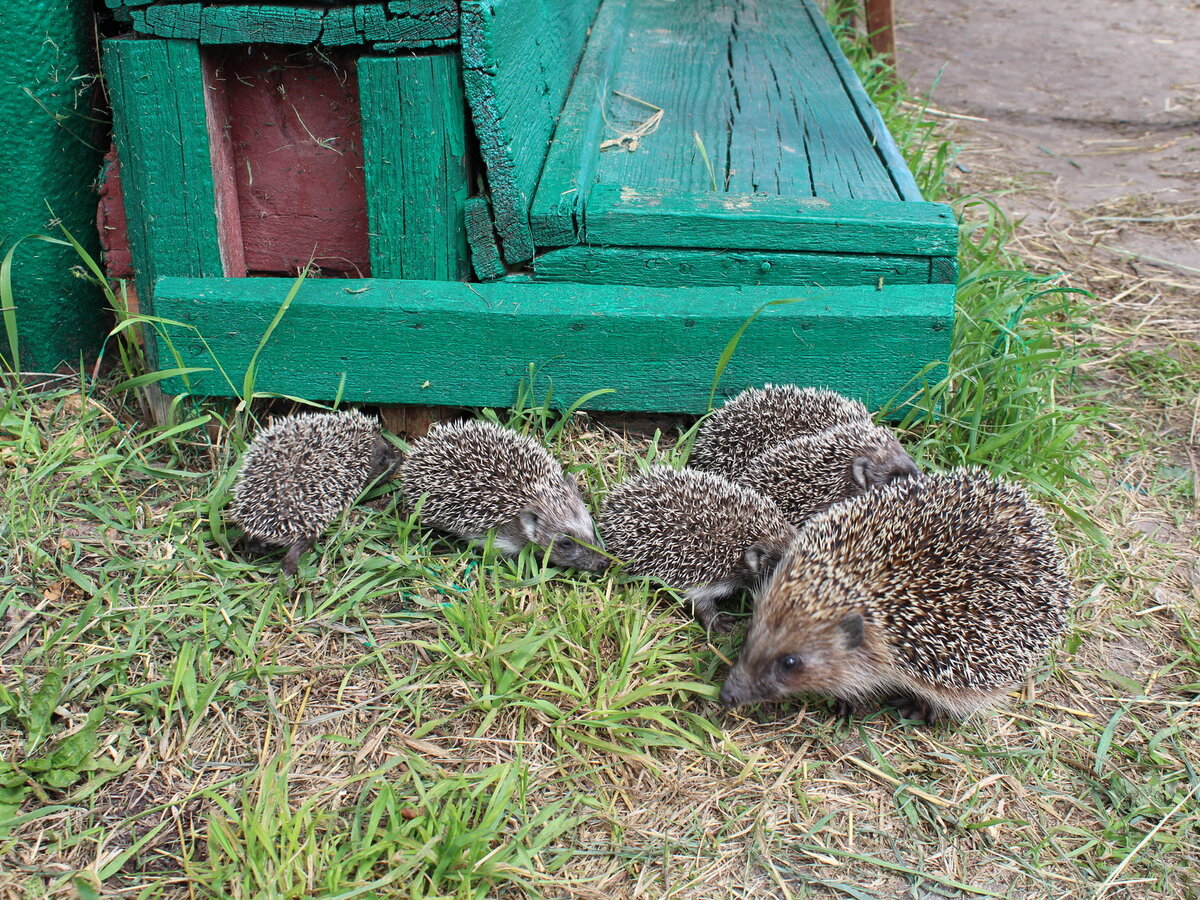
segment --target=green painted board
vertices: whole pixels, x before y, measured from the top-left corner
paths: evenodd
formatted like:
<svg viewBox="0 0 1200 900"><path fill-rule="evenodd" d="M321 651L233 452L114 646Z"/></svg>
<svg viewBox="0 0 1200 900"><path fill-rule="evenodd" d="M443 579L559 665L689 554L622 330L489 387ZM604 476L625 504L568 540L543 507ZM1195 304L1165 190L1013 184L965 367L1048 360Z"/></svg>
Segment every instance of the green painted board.
<svg viewBox="0 0 1200 900"><path fill-rule="evenodd" d="M604 0L549 150L530 219L538 247L563 247L581 240L598 244L893 254L956 255L957 233L945 208L907 211L902 204L922 201L903 158L811 0L766 3L759 0ZM650 118L653 108L662 108L662 121L630 150L600 146ZM824 200L852 218L847 222L823 213L811 217L805 203ZM856 245L868 220L881 220L867 245ZM785 227L802 223L804 234ZM785 225L784 237L770 233Z"/></svg>
<svg viewBox="0 0 1200 900"><path fill-rule="evenodd" d="M113 109L114 139L118 150L131 249L137 268L137 285L142 312L152 313L151 285L158 276L221 276L226 270L222 260L199 45L191 41L123 37L104 40L103 64Z"/></svg>
<svg viewBox="0 0 1200 900"><path fill-rule="evenodd" d="M846 392L875 406L920 387L912 382L929 362L947 358L955 292L954 285L819 288L655 288L603 285L521 284L319 279L305 283L260 354L255 389L319 399L480 406L510 406L531 363L539 368L541 390L553 382L555 401L567 405L590 390L613 389L589 403L590 408L691 413L704 412L721 351L747 319L771 300L796 300L766 308L745 331L721 381L719 397L767 381L820 385ZM191 392L230 396L293 283L290 279L162 279L155 286L159 314L193 327L168 329L168 337L186 365L214 368L190 377ZM233 384L221 377L202 337ZM165 389L183 391L178 379Z"/></svg>
<svg viewBox="0 0 1200 900"><path fill-rule="evenodd" d="M953 211L946 205L922 202L834 200L710 192L642 191L605 184L593 187L586 201L583 238L589 244L644 247L657 246L722 249L836 252L951 256L957 253L958 227Z"/></svg>
<svg viewBox="0 0 1200 900"><path fill-rule="evenodd" d="M597 147L605 137L603 106L609 77L623 49L631 0L606 0L601 5L571 87L569 98L556 125L530 211L530 226L534 241L540 247L565 246L576 242L579 224L578 217L582 199L593 182L597 154L581 152L581 148Z"/></svg>
<svg viewBox="0 0 1200 900"><path fill-rule="evenodd" d="M371 113L362 117L363 157L370 241L371 272L375 277L440 280L456 280L468 276L468 252L464 209L469 183L466 136L466 106L461 87L459 55L445 52L418 56L361 58L358 65L358 80L362 109Z"/></svg>
<svg viewBox="0 0 1200 900"><path fill-rule="evenodd" d="M745 252L661 248L592 247L583 245L544 252L533 258L534 280L546 282L576 282L606 284L634 284L663 287L693 285L821 285L924 284L935 280L930 257L862 254ZM947 273L939 266L936 280L954 282L954 267Z"/></svg>
<svg viewBox="0 0 1200 900"><path fill-rule="evenodd" d="M130 9L135 31L163 37L192 39L208 44L265 42L269 43L341 45L370 44L418 48L455 38L458 32L458 7L452 0L413 0L406 4L392 2L321 8L281 4L230 4L203 2L156 3Z"/></svg>
<svg viewBox="0 0 1200 900"><path fill-rule="evenodd" d="M554 127L568 92L598 0L463 0L461 26L464 81L482 156L486 167L495 223L505 260L512 265L530 259L535 251L529 224L529 211Z"/></svg>
<svg viewBox="0 0 1200 900"><path fill-rule="evenodd" d="M495 236L492 217L487 200L483 196L467 199L465 207L465 221L473 268L476 275L482 281L494 280L504 275L506 270L502 262Z"/></svg>

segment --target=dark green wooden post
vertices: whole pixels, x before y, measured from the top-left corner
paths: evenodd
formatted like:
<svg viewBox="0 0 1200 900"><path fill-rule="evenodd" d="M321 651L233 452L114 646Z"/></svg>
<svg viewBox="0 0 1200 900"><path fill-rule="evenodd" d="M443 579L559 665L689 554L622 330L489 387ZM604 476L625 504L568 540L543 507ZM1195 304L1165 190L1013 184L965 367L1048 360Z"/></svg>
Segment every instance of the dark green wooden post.
<svg viewBox="0 0 1200 900"><path fill-rule="evenodd" d="M92 255L98 253L95 225L97 199L92 187L100 167L102 128L94 103L91 3L78 0L10 0L5 4L4 43L0 50L0 117L7 131L0 168L7 182L0 199L0 251L7 252L14 242L30 232L60 235L51 217L62 222ZM16 249L13 280L22 370L49 371L97 348L104 331L103 296L95 286L72 275L71 268L81 263L73 249L29 240ZM9 338L0 323L0 352L7 356Z"/></svg>

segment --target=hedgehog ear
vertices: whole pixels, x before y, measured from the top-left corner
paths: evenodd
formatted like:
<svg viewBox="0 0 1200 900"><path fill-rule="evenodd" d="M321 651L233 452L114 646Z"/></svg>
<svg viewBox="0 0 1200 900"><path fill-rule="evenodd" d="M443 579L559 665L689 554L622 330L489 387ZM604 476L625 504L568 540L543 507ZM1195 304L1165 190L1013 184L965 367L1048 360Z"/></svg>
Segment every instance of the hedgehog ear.
<svg viewBox="0 0 1200 900"><path fill-rule="evenodd" d="M537 530L540 519L538 515L532 508L526 508L519 513L518 520L521 530L527 541L531 543L537 543Z"/></svg>
<svg viewBox="0 0 1200 900"><path fill-rule="evenodd" d="M853 460L851 467L852 476L855 482L863 489L867 489L869 485L869 480L874 468L874 463L869 457L863 456L859 456Z"/></svg>
<svg viewBox="0 0 1200 900"><path fill-rule="evenodd" d="M843 632L846 638L846 649L852 650L861 646L864 640L864 618L860 612L856 611L848 614L839 621L838 626Z"/></svg>
<svg viewBox="0 0 1200 900"><path fill-rule="evenodd" d="M744 559L747 569L755 575L764 575L770 572L778 563L781 557L781 552L778 547L773 547L763 542L755 542L747 548L744 554Z"/></svg>

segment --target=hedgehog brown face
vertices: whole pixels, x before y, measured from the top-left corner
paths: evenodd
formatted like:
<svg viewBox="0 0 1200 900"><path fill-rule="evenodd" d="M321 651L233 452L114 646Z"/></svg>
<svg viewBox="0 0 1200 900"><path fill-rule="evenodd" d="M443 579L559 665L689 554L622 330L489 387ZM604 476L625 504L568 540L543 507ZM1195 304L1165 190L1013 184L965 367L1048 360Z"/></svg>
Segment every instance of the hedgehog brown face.
<svg viewBox="0 0 1200 900"><path fill-rule="evenodd" d="M803 693L844 695L861 693L854 686L864 643L864 619L860 612L853 610L835 621L806 623L804 629L778 628L766 618L756 615L741 653L720 692L720 703L730 707ZM862 693L869 693L869 686L863 685Z"/></svg>
<svg viewBox="0 0 1200 900"><path fill-rule="evenodd" d="M877 445L868 447L859 455L854 458L851 464L851 474L853 481L859 488L858 493L887 485L900 480L917 476L919 472L914 461L897 441L889 436L888 440Z"/></svg>
<svg viewBox="0 0 1200 900"><path fill-rule="evenodd" d="M594 548L599 545L593 520L572 476L565 474L559 479L546 479L533 490L530 504L512 521L500 527L497 533L497 544L509 548L531 543L550 550L550 560L554 565L592 571L600 571L608 567L609 558Z"/></svg>

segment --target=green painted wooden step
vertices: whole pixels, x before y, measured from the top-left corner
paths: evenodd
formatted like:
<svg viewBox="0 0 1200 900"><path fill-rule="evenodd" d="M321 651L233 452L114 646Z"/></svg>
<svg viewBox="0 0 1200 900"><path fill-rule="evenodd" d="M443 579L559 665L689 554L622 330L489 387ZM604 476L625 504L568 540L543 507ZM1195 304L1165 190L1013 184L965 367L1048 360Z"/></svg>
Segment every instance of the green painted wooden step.
<svg viewBox="0 0 1200 900"><path fill-rule="evenodd" d="M873 408L919 390L918 373L935 380L941 371L929 362L946 360L954 298L953 285L818 288L633 288L623 285L589 285L322 279L305 282L258 358L255 389L313 398L343 397L355 401L507 407L515 401L520 381L536 366L540 392L552 384L556 403L566 406L589 391L612 389L588 404L589 408L686 413L704 412L720 354L748 318L763 310L744 334L721 381L717 399L765 381L823 385L861 398ZM190 392L229 396L241 390L243 372L293 283L290 279L160 279L155 289L156 314L179 325L166 325L158 345L159 359L181 359L209 371L189 375ZM166 389L179 392L186 387L176 378Z"/></svg>

